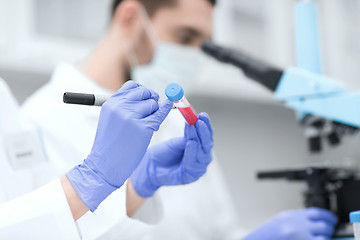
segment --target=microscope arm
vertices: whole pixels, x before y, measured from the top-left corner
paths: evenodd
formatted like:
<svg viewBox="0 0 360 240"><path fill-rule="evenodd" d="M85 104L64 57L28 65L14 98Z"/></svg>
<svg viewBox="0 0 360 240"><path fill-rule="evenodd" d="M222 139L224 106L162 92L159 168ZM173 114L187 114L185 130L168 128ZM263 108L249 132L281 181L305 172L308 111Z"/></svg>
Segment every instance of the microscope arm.
<svg viewBox="0 0 360 240"><path fill-rule="evenodd" d="M203 45L203 51L218 60L222 62L234 65L243 71L245 75L264 86L273 92L275 98L279 101L283 102L289 107L297 111L325 118L332 121L347 124L352 127L359 127L360 121L360 112L354 113L358 108L346 107L347 102L354 107L355 103L352 104L348 101L356 99L353 94L349 93L345 86L337 81L322 75L298 68L290 68L284 71L249 56L241 52L231 50L217 45L207 40ZM312 106L312 103L316 103L316 107ZM335 103L337 99L340 103ZM328 101L325 99L331 99ZM335 108L340 107L340 109Z"/></svg>

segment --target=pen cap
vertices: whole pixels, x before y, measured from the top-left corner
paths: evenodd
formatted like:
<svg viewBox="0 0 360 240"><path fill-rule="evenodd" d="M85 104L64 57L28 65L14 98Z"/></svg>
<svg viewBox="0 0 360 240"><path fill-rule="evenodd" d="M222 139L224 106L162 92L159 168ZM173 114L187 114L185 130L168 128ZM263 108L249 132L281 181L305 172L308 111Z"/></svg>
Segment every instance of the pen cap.
<svg viewBox="0 0 360 240"><path fill-rule="evenodd" d="M173 83L167 86L165 90L165 93L169 100L173 102L177 102L183 98L184 96L184 91L182 87L179 84Z"/></svg>
<svg viewBox="0 0 360 240"><path fill-rule="evenodd" d="M69 104L91 105L94 105L95 101L95 96L92 94L87 94L77 93L65 92L63 96L63 102Z"/></svg>

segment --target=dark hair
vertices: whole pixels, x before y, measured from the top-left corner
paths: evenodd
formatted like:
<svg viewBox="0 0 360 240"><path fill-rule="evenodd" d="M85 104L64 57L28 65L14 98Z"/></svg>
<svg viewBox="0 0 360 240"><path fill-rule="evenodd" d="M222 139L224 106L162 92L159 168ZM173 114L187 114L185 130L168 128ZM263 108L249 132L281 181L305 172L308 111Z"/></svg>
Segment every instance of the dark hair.
<svg viewBox="0 0 360 240"><path fill-rule="evenodd" d="M144 5L144 6L149 15L152 16L158 9L159 8L167 6L168 7L174 6L178 0L136 0L140 2ZM124 0L114 0L112 4L112 14L113 16L117 8ZM214 6L215 6L216 2L216 0L206 0L209 2Z"/></svg>

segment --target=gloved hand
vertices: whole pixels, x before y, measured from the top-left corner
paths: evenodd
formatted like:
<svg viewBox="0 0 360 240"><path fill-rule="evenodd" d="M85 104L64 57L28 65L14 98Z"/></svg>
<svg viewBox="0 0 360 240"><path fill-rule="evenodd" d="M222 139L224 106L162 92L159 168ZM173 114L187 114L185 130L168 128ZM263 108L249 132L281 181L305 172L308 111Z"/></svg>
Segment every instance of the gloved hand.
<svg viewBox="0 0 360 240"><path fill-rule="evenodd" d="M248 236L243 240L330 240L334 232L334 227L337 223L337 218L329 211L317 208L307 208L309 209L298 210L294 210L281 213L263 225Z"/></svg>
<svg viewBox="0 0 360 240"><path fill-rule="evenodd" d="M154 131L158 130L160 125L169 113L173 104L169 101L165 101L163 105L159 108L158 101L159 95L152 91L134 82L130 81L122 86L102 107L97 130L95 141L91 152L84 162L67 173L67 176L83 203L93 212L104 199L114 191L122 186L126 180L130 177L133 171L138 165L146 152Z"/></svg>
<svg viewBox="0 0 360 240"><path fill-rule="evenodd" d="M188 184L197 180L205 174L206 170L212 159L211 153L213 146L213 131L211 127L209 118L206 113L201 113L195 127L186 124L185 131L185 136L182 138L176 138L149 148L140 164L131 177L131 181L135 190L139 196L146 198L150 197L162 186L166 186Z"/></svg>

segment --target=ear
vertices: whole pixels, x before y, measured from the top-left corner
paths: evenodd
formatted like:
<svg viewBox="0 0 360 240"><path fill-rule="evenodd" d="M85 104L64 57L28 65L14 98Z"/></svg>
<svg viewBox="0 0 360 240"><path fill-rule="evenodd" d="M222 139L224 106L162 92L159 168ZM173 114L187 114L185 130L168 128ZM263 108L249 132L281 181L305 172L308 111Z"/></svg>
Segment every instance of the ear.
<svg viewBox="0 0 360 240"><path fill-rule="evenodd" d="M121 28L123 33L127 35L131 35L139 16L139 12L142 7L141 3L137 1L133 0L126 0L121 3L117 8L114 15L113 19L113 23Z"/></svg>

